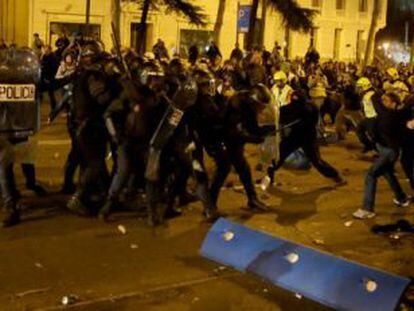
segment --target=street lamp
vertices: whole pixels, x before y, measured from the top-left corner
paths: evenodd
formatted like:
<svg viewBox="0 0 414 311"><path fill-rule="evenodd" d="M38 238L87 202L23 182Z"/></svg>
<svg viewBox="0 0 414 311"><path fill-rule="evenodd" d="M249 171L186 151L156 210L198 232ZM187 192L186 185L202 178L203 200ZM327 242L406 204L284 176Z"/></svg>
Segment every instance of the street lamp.
<svg viewBox="0 0 414 311"><path fill-rule="evenodd" d="M385 52L386 53L387 53L390 46L390 43L389 42L385 42L384 44L383 42L383 48Z"/></svg>

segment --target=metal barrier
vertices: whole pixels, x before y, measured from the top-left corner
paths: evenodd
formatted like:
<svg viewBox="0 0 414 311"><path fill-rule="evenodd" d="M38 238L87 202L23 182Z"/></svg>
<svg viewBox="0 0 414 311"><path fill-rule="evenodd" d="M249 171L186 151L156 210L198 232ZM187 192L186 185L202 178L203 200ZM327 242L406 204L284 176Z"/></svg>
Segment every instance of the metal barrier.
<svg viewBox="0 0 414 311"><path fill-rule="evenodd" d="M202 256L244 272L249 272L266 280L280 287L303 296L327 306L340 310L371 311L388 311L395 310L404 292L410 284L411 280L362 265L307 247L251 229L239 224L221 218L213 226L205 239L201 249Z"/></svg>

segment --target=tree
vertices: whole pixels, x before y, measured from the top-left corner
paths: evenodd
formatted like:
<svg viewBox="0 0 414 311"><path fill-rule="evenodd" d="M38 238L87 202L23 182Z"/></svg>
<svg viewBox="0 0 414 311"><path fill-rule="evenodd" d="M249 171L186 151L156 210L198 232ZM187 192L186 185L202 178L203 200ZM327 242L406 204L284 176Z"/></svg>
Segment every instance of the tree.
<svg viewBox="0 0 414 311"><path fill-rule="evenodd" d="M147 23L148 15L150 10L160 10L163 5L168 12L173 12L177 14L181 15L187 18L191 24L199 26L206 26L206 16L203 11L202 7L193 4L188 0L137 0L137 2L141 3L141 19L138 27L137 38L137 51L141 54L145 53L146 47Z"/></svg>
<svg viewBox="0 0 414 311"><path fill-rule="evenodd" d="M251 50L253 46L254 42L255 35L256 29L256 23L257 13L259 5L259 0L253 0L252 3L250 12L249 29L247 35L247 40L246 44L247 50Z"/></svg>
<svg viewBox="0 0 414 311"><path fill-rule="evenodd" d="M112 17L112 21L115 26L115 29L117 38L120 38L120 24L121 6L121 0L112 0L111 5L112 6L111 11Z"/></svg>
<svg viewBox="0 0 414 311"><path fill-rule="evenodd" d="M363 62L363 68L365 69L373 55L375 40L375 36L377 29L378 24L382 6L382 0L374 0L373 5L372 17L371 22L365 53L365 56Z"/></svg>
<svg viewBox="0 0 414 311"><path fill-rule="evenodd" d="M260 40L259 42L261 46L263 46L265 41L265 31L266 27L267 9L267 0L262 0L262 5L261 20L262 20L260 32Z"/></svg>
<svg viewBox="0 0 414 311"><path fill-rule="evenodd" d="M90 10L91 4L90 0L86 0L85 17L85 33L84 35L88 36L90 35L89 31L90 25Z"/></svg>
<svg viewBox="0 0 414 311"><path fill-rule="evenodd" d="M313 28L313 18L316 11L309 9L300 7L296 1L297 0L266 0L266 6L280 13L282 17L283 25L288 28L295 31L308 32ZM249 25L249 31L247 35L247 48L250 49L253 47L256 28L256 20L259 3L260 0L252 0L252 4Z"/></svg>
<svg viewBox="0 0 414 311"><path fill-rule="evenodd" d="M214 27L214 40L218 47L219 45L220 47L220 39L221 31L223 23L225 10L226 4L226 0L219 0L219 2L216 20Z"/></svg>

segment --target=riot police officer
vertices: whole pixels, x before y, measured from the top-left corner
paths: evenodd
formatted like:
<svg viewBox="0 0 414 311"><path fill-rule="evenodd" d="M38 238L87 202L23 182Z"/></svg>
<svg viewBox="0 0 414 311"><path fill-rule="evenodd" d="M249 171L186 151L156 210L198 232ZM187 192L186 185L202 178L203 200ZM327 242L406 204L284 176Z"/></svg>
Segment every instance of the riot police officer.
<svg viewBox="0 0 414 311"><path fill-rule="evenodd" d="M4 137L0 137L0 184L3 201L3 208L5 212L5 216L0 224L3 228L12 226L17 225L20 221L20 216L17 205L16 189L14 181L13 172L13 148L11 144Z"/></svg>
<svg viewBox="0 0 414 311"><path fill-rule="evenodd" d="M39 129L40 111L39 91L40 73L40 65L37 57L31 50L23 48L19 49L11 48L0 51L0 159L0 185L3 201L3 207L5 210L5 215L0 224L1 227L7 227L18 224L21 221L17 204L18 196L15 184L13 170L13 148L10 142L16 139L26 139L35 133Z"/></svg>
<svg viewBox="0 0 414 311"><path fill-rule="evenodd" d="M82 47L81 54L80 65L73 79L73 92L74 116L77 126L77 138L80 156L80 176L78 189L68 204L69 209L81 215L89 215L94 209L99 209L106 195L110 180L109 173L105 161L108 144L108 134L103 117L103 114L110 103L116 97L120 90L118 80L119 76L113 71L108 71L112 66L112 60L109 60L96 42L90 42Z"/></svg>
<svg viewBox="0 0 414 311"><path fill-rule="evenodd" d="M202 153L199 148L190 146L195 145L193 134L189 126L190 112L197 99L197 85L195 81L179 60L175 59L169 64L167 72L168 76L168 97L164 96L168 104L166 111L158 126L151 140L148 162L146 172L146 188L147 192L149 221L151 225L158 225L163 223L172 199L178 194L174 189L185 189L188 176L193 175L197 183L197 193L204 206L204 216L210 221L215 218L215 206L208 193L207 178L202 159ZM167 180L173 176L173 187L168 187ZM174 174L179 166L181 171L179 175ZM173 188L173 193L169 192Z"/></svg>
<svg viewBox="0 0 414 311"><path fill-rule="evenodd" d="M112 139L118 146L118 165L110 186L106 203L99 213L100 217L104 220L108 218L110 214L118 206L120 193L132 178L141 181L142 186L144 183L144 173L148 155L148 148L150 140L158 124L155 122L161 119L166 108L166 103L159 97L163 90L163 82L164 74L160 67L155 63L150 62L143 64L138 77L135 73L130 79L126 77L121 81L122 87L122 91L118 97L113 100L111 104L106 110L104 114L105 122L109 133Z"/></svg>
<svg viewBox="0 0 414 311"><path fill-rule="evenodd" d="M259 144L263 142L266 136L271 134L275 130L275 126L258 126L258 115L272 101L272 96L268 88L262 84L257 84L248 91L241 91L231 98L228 104L225 116L222 121L223 125L222 135L211 148L206 149L213 158L216 164L216 168L210 191L213 202L217 202L220 191L233 165L245 189L248 199L248 207L254 211L267 211L268 207L258 199L252 178L251 169L245 157L244 152L245 144L250 143Z"/></svg>

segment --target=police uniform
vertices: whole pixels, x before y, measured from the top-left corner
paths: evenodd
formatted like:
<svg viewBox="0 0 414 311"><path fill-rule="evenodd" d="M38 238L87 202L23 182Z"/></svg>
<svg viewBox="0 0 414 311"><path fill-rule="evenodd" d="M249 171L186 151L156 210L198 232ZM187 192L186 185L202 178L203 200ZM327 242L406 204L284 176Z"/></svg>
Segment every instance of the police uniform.
<svg viewBox="0 0 414 311"><path fill-rule="evenodd" d="M80 68L73 80L74 117L78 126L76 130L80 157L80 172L79 185L75 194L68 203L68 208L81 215L85 215L91 213L92 203L98 207L105 197L110 181L110 176L105 162L109 138L103 117L104 112L114 98L116 97L120 90L118 79L117 75L109 75L105 70L106 60L101 58L98 51L92 51L92 56L95 57L93 64L88 64Z"/></svg>
<svg viewBox="0 0 414 311"><path fill-rule="evenodd" d="M34 53L27 49L16 49L13 48L0 51L0 159L0 185L3 201L3 207L6 213L1 225L3 227L11 226L19 223L20 219L17 203L18 200L13 171L13 164L14 154L10 140L27 140L27 138L37 132L40 126L39 92L40 70L40 65L38 59Z"/></svg>
<svg viewBox="0 0 414 311"><path fill-rule="evenodd" d="M242 91L237 93L230 101L223 122L222 138L209 148L207 150L215 161L216 167L210 191L213 202L217 202L220 190L229 174L232 166L234 167L245 189L248 199L248 206L253 210L267 210L267 206L258 200L252 177L250 166L245 157L244 150L246 143L251 143L258 144L262 143L267 135L274 131L274 126L258 126L257 113L253 105L269 103L271 98L270 91L264 86L259 84L250 91ZM257 94L253 95L255 91L262 93L257 99Z"/></svg>
<svg viewBox="0 0 414 311"><path fill-rule="evenodd" d="M2 221L1 226L6 227L14 225L20 223L20 217L19 212L17 206L17 202L16 191L13 172L13 148L6 138L0 136L0 185L3 202L3 208L5 211L5 216Z"/></svg>
<svg viewBox="0 0 414 311"><path fill-rule="evenodd" d="M149 142L158 124L156 121L161 119L166 108L166 103L159 99L155 92L146 86L140 85L137 81L125 80L123 83L123 90L118 98L116 98L107 109L104 115L109 133L118 146L117 170L116 170L109 189L107 201L100 213L100 218L107 219L118 203L120 193L125 187L130 180L134 179L140 181L142 187L145 183L144 178L145 166L147 162Z"/></svg>

